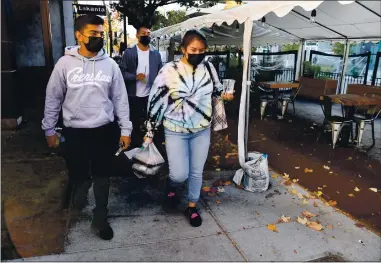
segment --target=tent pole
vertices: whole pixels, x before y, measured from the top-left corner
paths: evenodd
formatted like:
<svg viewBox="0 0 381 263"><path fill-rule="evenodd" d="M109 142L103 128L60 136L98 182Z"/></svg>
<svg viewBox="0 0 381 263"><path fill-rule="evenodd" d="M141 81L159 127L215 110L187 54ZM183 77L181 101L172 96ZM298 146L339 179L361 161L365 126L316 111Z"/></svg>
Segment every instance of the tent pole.
<svg viewBox="0 0 381 263"><path fill-rule="evenodd" d="M299 80L302 72L302 66L304 59L304 54L303 49L304 51L304 45L305 41L304 40L300 40L299 42L299 46L297 58L296 67L295 80Z"/></svg>
<svg viewBox="0 0 381 263"><path fill-rule="evenodd" d="M246 106L245 133L245 160L248 161L248 143L249 131L250 111L250 86L252 85L248 84L251 82L251 64L252 44L252 36L249 41L250 49L249 48L248 59L248 66L247 75L247 81L246 86L247 84L246 97Z"/></svg>
<svg viewBox="0 0 381 263"><path fill-rule="evenodd" d="M340 79L339 94L345 94L345 74L346 71L349 54L350 44L348 38L345 43L345 47L344 52L341 77Z"/></svg>
<svg viewBox="0 0 381 263"><path fill-rule="evenodd" d="M244 54L242 81L242 91L240 101L239 113L238 130L238 142L239 164L243 169L247 168L246 162L248 157L247 149L248 129L248 119L249 99L247 95L250 91L249 90L251 82L248 78L248 75L250 78L250 69L251 45L252 37L253 21L248 18L245 22L244 26L243 45L243 56Z"/></svg>

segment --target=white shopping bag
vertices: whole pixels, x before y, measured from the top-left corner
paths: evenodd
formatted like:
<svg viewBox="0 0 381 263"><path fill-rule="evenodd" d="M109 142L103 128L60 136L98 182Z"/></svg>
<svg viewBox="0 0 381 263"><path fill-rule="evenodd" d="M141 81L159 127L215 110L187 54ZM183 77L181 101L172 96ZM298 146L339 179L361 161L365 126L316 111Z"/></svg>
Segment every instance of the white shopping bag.
<svg viewBox="0 0 381 263"><path fill-rule="evenodd" d="M258 152L252 152L248 154L249 159L246 163L250 168L244 170L240 169L236 172L233 181L238 185L242 185L245 190L252 192L263 192L268 190L270 178L269 177L268 165L267 154L263 154Z"/></svg>
<svg viewBox="0 0 381 263"><path fill-rule="evenodd" d="M135 163L131 166L135 175L139 178L144 178L148 176L157 175L160 170L162 166L165 162L164 158L161 155L154 144L155 143L151 143L145 147L132 149L124 154Z"/></svg>

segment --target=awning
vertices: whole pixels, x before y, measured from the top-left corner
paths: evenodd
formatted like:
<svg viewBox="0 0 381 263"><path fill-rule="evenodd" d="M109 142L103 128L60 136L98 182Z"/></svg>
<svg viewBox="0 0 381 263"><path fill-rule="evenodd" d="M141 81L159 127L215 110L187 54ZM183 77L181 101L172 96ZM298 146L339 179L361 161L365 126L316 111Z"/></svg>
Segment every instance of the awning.
<svg viewBox="0 0 381 263"><path fill-rule="evenodd" d="M252 21L258 21L265 17L267 25L284 33L288 33L294 37L307 40L316 39L332 39L373 40L378 41L381 37L381 1L255 1L230 9L212 13L207 15L191 18L179 24L157 30L153 32L153 36L158 37L166 35L170 37L193 28L201 28L205 27L209 28L213 25L221 26L224 23L231 25L236 21L241 24L248 19ZM311 11L316 10L315 24L310 22Z"/></svg>

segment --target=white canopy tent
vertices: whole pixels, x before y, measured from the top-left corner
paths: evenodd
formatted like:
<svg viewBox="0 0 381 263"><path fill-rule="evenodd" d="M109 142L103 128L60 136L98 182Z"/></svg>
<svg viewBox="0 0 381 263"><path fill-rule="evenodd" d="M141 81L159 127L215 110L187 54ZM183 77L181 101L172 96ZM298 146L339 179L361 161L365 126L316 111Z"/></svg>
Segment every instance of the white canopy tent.
<svg viewBox="0 0 381 263"><path fill-rule="evenodd" d="M271 32L276 34L282 32L284 41L293 42L297 39L306 40L321 40L326 39L346 41L346 47L344 55L343 71L344 73L349 52L348 41L379 41L381 37L381 1L254 1L234 8L198 17L194 17L179 24L158 30L153 32L153 36L163 38L167 36L172 37L193 28L209 28L215 25L220 27L225 23L230 26L236 21L240 24L244 24L243 41L244 65L243 69L242 92L240 106L238 133L239 163L246 172L252 169L247 163L247 145L248 125L247 107L249 98L250 72L251 47L260 45L260 35L256 35L257 22L264 17L270 31L267 35L271 39ZM311 23L310 19L312 10L316 11L315 23ZM304 55L300 48L298 57ZM276 43L276 40L271 42L266 40L265 43Z"/></svg>

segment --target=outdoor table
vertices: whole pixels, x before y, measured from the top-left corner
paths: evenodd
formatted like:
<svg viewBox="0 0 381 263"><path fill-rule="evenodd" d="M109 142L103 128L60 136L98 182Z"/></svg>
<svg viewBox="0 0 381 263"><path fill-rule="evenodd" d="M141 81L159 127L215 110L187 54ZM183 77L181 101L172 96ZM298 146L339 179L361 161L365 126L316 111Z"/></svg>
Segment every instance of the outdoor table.
<svg viewBox="0 0 381 263"><path fill-rule="evenodd" d="M295 89L299 88L300 83L286 82L261 82L258 84L266 89L271 89L273 90L274 102L272 106L272 118L274 119L278 119L277 113L278 107L278 100L280 92L280 89L288 89L290 88Z"/></svg>
<svg viewBox="0 0 381 263"><path fill-rule="evenodd" d="M345 119L349 120L353 120L356 108L360 106L374 106L381 105L381 99L368 97L355 94L339 94L337 95L331 95L321 96L319 100L323 100L324 98L328 98L329 104L324 104L325 112L330 115L332 114L332 103L340 104L344 106ZM350 133L349 127L343 127L343 143L346 147L349 143L349 139Z"/></svg>

